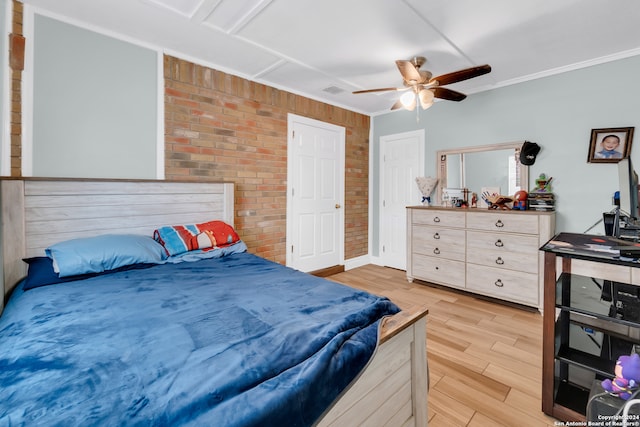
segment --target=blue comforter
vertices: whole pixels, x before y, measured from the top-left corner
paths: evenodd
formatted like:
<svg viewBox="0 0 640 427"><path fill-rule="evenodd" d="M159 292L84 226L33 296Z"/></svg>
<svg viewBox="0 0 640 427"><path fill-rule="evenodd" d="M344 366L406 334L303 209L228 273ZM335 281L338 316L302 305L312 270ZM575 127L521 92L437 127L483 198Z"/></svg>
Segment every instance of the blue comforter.
<svg viewBox="0 0 640 427"><path fill-rule="evenodd" d="M24 291L18 286L0 319L0 426L34 425L61 426L91 425L118 426L180 425L211 426L304 426L313 424L365 366L375 350L380 318L400 311L389 300L293 270L245 252L217 259L159 265L142 270L125 271L78 281Z"/></svg>

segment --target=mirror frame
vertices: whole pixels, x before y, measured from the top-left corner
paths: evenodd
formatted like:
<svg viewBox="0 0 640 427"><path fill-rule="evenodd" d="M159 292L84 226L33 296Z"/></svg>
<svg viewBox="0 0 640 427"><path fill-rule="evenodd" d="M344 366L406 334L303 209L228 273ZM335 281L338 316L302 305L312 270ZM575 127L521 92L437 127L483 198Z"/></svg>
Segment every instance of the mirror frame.
<svg viewBox="0 0 640 427"><path fill-rule="evenodd" d="M436 202L439 207L442 203L442 189L447 187L447 156L451 155L500 150L514 149L516 154L515 158L520 171L520 177L521 181L524 185L520 186L526 191L528 191L529 183L529 167L520 163L519 158L520 149L525 141L521 141L493 144L459 148L447 150L440 150L436 152L436 166L438 182L436 189Z"/></svg>

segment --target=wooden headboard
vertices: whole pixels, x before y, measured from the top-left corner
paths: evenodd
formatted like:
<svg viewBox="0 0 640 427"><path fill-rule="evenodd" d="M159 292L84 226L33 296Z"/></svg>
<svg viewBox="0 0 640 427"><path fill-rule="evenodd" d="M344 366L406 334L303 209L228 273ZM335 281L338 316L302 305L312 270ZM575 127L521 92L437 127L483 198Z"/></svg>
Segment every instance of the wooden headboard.
<svg viewBox="0 0 640 427"><path fill-rule="evenodd" d="M234 226L234 183L220 183L174 182L151 180L47 179L41 178L7 179L0 179L1 250L3 286L4 292L0 297L0 311L4 304L4 298L26 274L26 264L21 260L26 257L44 256L44 249L54 243L70 239L110 233L123 233L151 235L158 226L203 222L218 218Z"/></svg>

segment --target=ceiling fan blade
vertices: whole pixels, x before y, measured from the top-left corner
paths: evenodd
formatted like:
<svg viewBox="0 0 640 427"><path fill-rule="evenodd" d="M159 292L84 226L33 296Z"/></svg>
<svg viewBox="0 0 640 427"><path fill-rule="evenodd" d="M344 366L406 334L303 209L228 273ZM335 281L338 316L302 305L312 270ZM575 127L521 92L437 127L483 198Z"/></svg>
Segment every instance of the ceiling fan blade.
<svg viewBox="0 0 640 427"><path fill-rule="evenodd" d="M416 67L411 61L403 60L396 60L396 64L403 78L408 84L412 84L423 83L423 78Z"/></svg>
<svg viewBox="0 0 640 427"><path fill-rule="evenodd" d="M465 99L466 95L462 93L446 88L440 87L436 87L432 89L436 98L459 102Z"/></svg>
<svg viewBox="0 0 640 427"><path fill-rule="evenodd" d="M352 92L353 94L370 93L375 92L394 91L398 91L405 90L405 88L402 88L390 87L388 88L381 88L364 90L360 90Z"/></svg>
<svg viewBox="0 0 640 427"><path fill-rule="evenodd" d="M391 108L391 110L396 110L402 108L403 106L400 100L399 100L395 102Z"/></svg>
<svg viewBox="0 0 640 427"><path fill-rule="evenodd" d="M438 80L438 84L442 86L454 83L473 78L489 73L491 71L491 67L486 64L484 65L478 66L456 71L439 76L431 78L430 83Z"/></svg>

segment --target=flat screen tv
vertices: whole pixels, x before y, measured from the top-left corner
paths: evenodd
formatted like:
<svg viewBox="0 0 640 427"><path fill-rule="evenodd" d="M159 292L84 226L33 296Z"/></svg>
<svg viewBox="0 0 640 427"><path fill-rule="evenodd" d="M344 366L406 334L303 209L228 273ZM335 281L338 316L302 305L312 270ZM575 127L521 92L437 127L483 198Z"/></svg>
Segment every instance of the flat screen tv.
<svg viewBox="0 0 640 427"><path fill-rule="evenodd" d="M635 225L640 218L640 213L638 195L638 175L634 169L631 161L628 157L618 162L620 206L620 215L624 217L628 217L627 223L630 225Z"/></svg>

